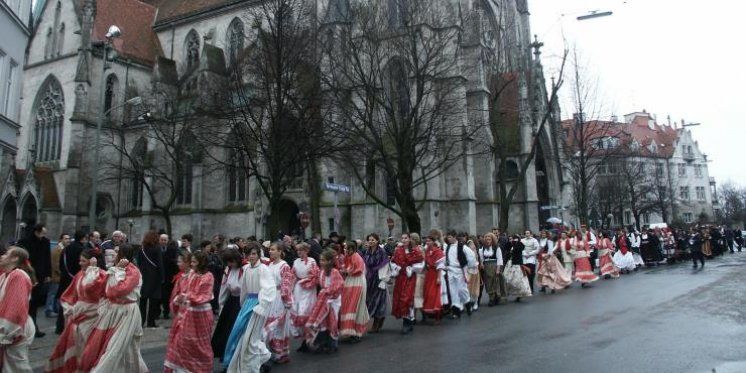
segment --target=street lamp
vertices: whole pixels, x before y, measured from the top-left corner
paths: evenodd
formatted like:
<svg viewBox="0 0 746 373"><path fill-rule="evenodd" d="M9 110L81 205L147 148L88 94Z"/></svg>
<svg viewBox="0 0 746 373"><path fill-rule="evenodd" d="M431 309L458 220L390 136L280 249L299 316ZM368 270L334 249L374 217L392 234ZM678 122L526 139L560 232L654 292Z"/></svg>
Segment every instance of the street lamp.
<svg viewBox="0 0 746 373"><path fill-rule="evenodd" d="M99 99L99 111L96 132L96 136L94 154L91 191L91 200L89 210L88 222L91 231L95 229L97 200L98 178L100 158L101 132L104 119L106 113L104 108L106 76L106 71L109 67L108 61L113 39L121 36L121 31L116 25L111 25L105 35L105 40L102 45L103 49L102 70Z"/></svg>

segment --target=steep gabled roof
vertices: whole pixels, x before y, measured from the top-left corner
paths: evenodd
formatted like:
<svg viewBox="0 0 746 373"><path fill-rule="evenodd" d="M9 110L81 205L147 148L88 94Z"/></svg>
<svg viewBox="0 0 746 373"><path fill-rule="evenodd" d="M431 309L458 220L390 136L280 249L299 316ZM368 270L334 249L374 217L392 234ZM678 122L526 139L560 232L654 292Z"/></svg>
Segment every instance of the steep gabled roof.
<svg viewBox="0 0 746 373"><path fill-rule="evenodd" d="M137 0L97 0L97 9L92 40L103 40L110 25L117 25L122 31L122 36L114 40L114 46L120 56L127 57L144 64L153 65L157 57L163 54L159 40L152 27L158 10L153 6Z"/></svg>
<svg viewBox="0 0 746 373"><path fill-rule="evenodd" d="M152 5L158 9L158 14L154 25L159 25L184 18L190 16L220 8L226 6L248 1L249 0L142 0L145 2Z"/></svg>

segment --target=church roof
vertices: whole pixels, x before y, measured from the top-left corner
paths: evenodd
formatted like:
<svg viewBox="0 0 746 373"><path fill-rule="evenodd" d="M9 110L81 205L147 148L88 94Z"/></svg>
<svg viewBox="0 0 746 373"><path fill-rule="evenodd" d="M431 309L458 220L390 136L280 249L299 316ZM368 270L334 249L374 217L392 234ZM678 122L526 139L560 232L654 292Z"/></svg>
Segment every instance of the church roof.
<svg viewBox="0 0 746 373"><path fill-rule="evenodd" d="M152 5L136 0L97 0L97 7L93 35L93 40L103 40L110 25L117 25L122 31L122 36L114 40L114 46L121 57L130 58L138 62L150 65L154 63L157 57L162 55L162 49L156 34L152 28L158 10Z"/></svg>
<svg viewBox="0 0 746 373"><path fill-rule="evenodd" d="M155 25L166 23L190 16L205 12L226 6L247 1L248 0L159 0L141 0L159 9Z"/></svg>

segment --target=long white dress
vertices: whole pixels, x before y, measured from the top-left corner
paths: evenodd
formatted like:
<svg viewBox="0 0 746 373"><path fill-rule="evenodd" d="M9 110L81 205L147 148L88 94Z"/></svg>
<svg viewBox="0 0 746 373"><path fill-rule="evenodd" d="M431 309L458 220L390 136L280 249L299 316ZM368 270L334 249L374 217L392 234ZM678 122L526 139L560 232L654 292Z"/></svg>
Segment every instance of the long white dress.
<svg viewBox="0 0 746 373"><path fill-rule="evenodd" d="M443 271L441 282L441 299L443 306L448 304L461 310L464 310L464 304L470 301L470 293L465 275L465 271L469 269L473 269L477 267L477 261L473 251L465 244L463 250L467 260L466 268L462 268L458 260L458 253L457 244L445 245L445 265L446 271Z"/></svg>
<svg viewBox="0 0 746 373"><path fill-rule="evenodd" d="M231 373L260 372L261 366L271 359L271 354L265 342L264 327L268 308L278 294L273 275L264 264L258 262L252 267L250 263L244 266L244 275L242 280L241 301L242 305L252 297L258 297L258 303L253 308L250 318L230 360L227 372Z"/></svg>
<svg viewBox="0 0 746 373"><path fill-rule="evenodd" d="M294 338L303 336L305 325L312 309L316 301L316 291L319 269L314 259L309 257L305 260L299 258L295 260L292 269L295 276L296 280L293 290L293 303L290 316L292 323L291 334Z"/></svg>

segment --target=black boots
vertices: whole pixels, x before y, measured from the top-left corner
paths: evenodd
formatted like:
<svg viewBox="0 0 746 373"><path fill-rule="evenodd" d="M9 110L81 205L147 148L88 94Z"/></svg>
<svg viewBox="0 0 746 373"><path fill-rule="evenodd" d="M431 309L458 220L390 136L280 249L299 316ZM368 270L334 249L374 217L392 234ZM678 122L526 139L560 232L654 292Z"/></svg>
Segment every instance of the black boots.
<svg viewBox="0 0 746 373"><path fill-rule="evenodd" d="M466 312L468 316L470 316L472 315L473 307L474 303L472 302L467 302L465 305Z"/></svg>
<svg viewBox="0 0 746 373"><path fill-rule="evenodd" d="M373 324L371 328L370 333L376 333L380 332L381 327L382 328L385 318L374 318L373 320Z"/></svg>
<svg viewBox="0 0 746 373"><path fill-rule="evenodd" d="M411 333L413 330L413 320L412 320L405 318L403 320L403 324L401 332L401 334L405 335Z"/></svg>

